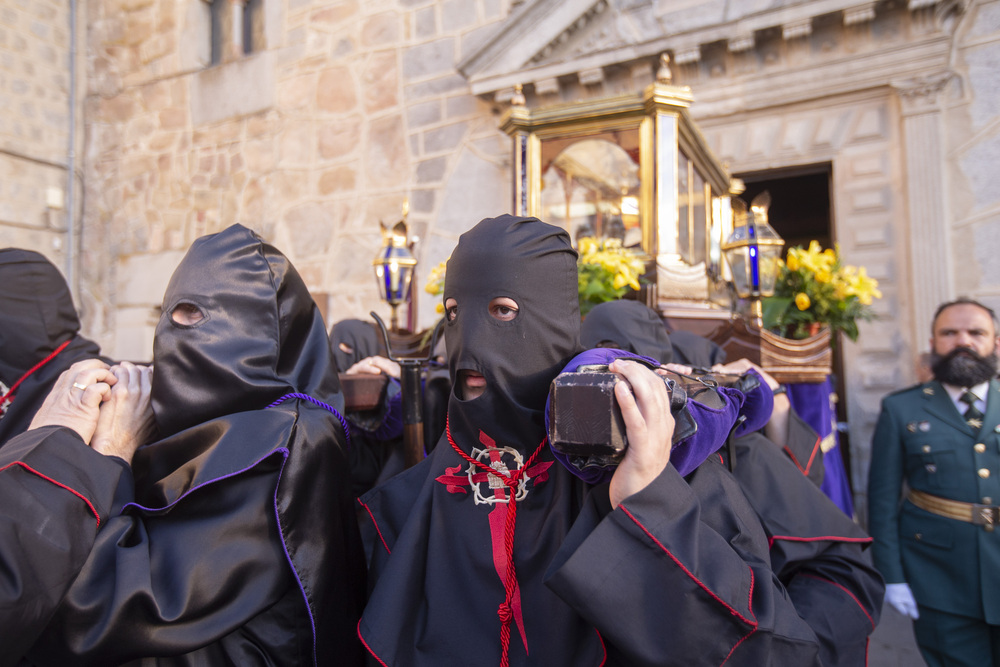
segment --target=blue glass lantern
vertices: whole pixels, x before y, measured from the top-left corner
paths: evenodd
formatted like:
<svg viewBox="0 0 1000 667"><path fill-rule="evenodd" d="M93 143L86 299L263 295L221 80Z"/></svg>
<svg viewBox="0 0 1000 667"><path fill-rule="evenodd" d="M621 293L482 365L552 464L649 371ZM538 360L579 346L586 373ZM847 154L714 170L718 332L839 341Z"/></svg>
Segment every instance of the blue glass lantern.
<svg viewBox="0 0 1000 667"><path fill-rule="evenodd" d="M408 237L408 230L405 220L406 212L404 208L404 218L390 228L380 223L383 240L383 244L372 262L376 275L381 299L392 307L390 327L394 331L398 331L397 309L400 304L407 302L410 294L410 287L417 260L412 253L412 244Z"/></svg>
<svg viewBox="0 0 1000 667"><path fill-rule="evenodd" d="M751 299L752 314L756 325L761 326L761 297L773 296L784 242L769 224L767 212L770 202L770 194L765 192L755 197L748 211L745 203L738 199L733 200L734 231L721 246L732 273L733 285L738 296L743 299Z"/></svg>

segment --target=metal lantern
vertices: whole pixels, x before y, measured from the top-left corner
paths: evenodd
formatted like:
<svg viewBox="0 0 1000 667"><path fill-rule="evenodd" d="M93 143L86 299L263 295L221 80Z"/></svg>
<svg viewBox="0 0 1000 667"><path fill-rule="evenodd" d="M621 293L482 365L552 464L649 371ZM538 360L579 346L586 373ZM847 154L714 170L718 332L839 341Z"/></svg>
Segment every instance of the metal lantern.
<svg viewBox="0 0 1000 667"><path fill-rule="evenodd" d="M380 222L383 244L373 262L380 293L380 298L391 306L391 330L398 331L397 309L399 305L406 302L409 296L411 283L417 260L412 253L413 246L408 237L408 228L405 221L406 207L404 206L403 218L390 228Z"/></svg>
<svg viewBox="0 0 1000 667"><path fill-rule="evenodd" d="M741 298L751 300L755 324L761 325L761 309L760 298L773 295L784 241L768 223L767 210L770 204L770 194L765 192L754 198L749 210L741 200L733 199L734 231L722 245L722 251L732 271L734 289Z"/></svg>

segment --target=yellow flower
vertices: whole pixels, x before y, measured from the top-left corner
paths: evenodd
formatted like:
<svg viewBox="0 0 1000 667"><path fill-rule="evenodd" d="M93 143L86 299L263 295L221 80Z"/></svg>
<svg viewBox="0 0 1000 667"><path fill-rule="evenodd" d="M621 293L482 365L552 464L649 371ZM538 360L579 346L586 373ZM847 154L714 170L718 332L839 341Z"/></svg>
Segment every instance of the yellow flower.
<svg viewBox="0 0 1000 667"><path fill-rule="evenodd" d="M797 271L800 267L800 265L796 250L797 249L791 249L788 254L786 264L787 268L791 271Z"/></svg>
<svg viewBox="0 0 1000 667"><path fill-rule="evenodd" d="M435 312L440 315L443 315L445 311L444 305L442 302L438 302L435 306Z"/></svg>
<svg viewBox="0 0 1000 667"><path fill-rule="evenodd" d="M795 297L795 303L797 307L801 312L809 308L811 304L811 301L808 295L804 293L798 293Z"/></svg>
<svg viewBox="0 0 1000 667"><path fill-rule="evenodd" d="M447 260L441 262L431 270L424 288L427 293L434 295L442 294L444 290L444 283L446 270Z"/></svg>
<svg viewBox="0 0 1000 667"><path fill-rule="evenodd" d="M829 283L832 279L832 274L828 269L822 268L816 271L815 276L816 280L821 283Z"/></svg>

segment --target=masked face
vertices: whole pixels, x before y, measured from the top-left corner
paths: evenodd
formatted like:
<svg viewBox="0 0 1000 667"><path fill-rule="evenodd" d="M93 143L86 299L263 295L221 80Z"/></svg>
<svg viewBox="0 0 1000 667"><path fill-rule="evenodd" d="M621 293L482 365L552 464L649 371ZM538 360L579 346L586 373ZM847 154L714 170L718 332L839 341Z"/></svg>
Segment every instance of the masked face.
<svg viewBox="0 0 1000 667"><path fill-rule="evenodd" d="M448 264L444 297L448 321L445 330L451 379L455 388L449 407L452 432L463 431L467 437L477 438L480 429L503 445L533 447L541 438L543 409L550 382L579 348L579 313L575 254L565 231L532 218L502 217L484 220L462 236Z"/></svg>
<svg viewBox="0 0 1000 667"><path fill-rule="evenodd" d="M335 323L330 331L330 338L331 348L339 371L343 372L362 359L377 355L385 355L378 331L372 323L357 319L348 319Z"/></svg>
<svg viewBox="0 0 1000 667"><path fill-rule="evenodd" d="M164 296L163 313L155 331L152 400L158 427L164 436L217 417L246 410L261 409L286 393L301 392L330 403L339 389L322 318L297 272L284 256L245 227L235 225L220 233L196 240L173 275Z"/></svg>

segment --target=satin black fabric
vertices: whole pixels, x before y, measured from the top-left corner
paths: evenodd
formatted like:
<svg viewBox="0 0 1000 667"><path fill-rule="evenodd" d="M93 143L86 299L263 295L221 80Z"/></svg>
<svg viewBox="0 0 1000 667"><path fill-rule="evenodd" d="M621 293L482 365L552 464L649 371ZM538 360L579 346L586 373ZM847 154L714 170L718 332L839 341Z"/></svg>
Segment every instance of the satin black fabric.
<svg viewBox="0 0 1000 667"><path fill-rule="evenodd" d="M768 567L766 536L735 483L718 462L709 459L686 481L670 466L645 489L612 512L607 485L589 486L555 461L549 448L543 446L528 471L516 508L513 561L518 587L511 606L510 665L691 664L816 664L816 636L797 615ZM512 509L505 493L454 450L446 435L423 461L360 498L371 521L365 525L372 589L358 630L374 660L385 665L496 665L502 653L500 606L505 600L506 561L503 535ZM485 220L462 236L449 262L444 297L457 299L457 317L445 328L452 383L463 368L480 372L487 380L485 393L464 401L452 393L449 408L451 434L459 449L499 470L524 468L544 440L544 403L550 381L580 349L575 257L565 232L534 219L506 216ZM497 322L488 313L489 301L500 296L514 299L520 309L513 321Z"/></svg>
<svg viewBox="0 0 1000 667"><path fill-rule="evenodd" d="M70 344L58 355L36 371L19 385L7 410L0 419L0 445L26 429L58 376L74 362L101 356L98 344L79 336L80 323L66 282L59 270L38 252L6 247L0 251L0 381L9 389L29 370L68 340Z"/></svg>
<svg viewBox="0 0 1000 667"><path fill-rule="evenodd" d="M163 313L154 334L153 408L161 435L166 436L217 417L263 407L286 393L299 392L318 397L329 396L335 408L344 408L324 323L300 276L285 256L242 226L234 225L225 231L196 240L170 279L162 304ZM201 310L205 318L193 326L179 325L171 319L171 312L180 304L190 304Z"/></svg>
<svg viewBox="0 0 1000 667"><path fill-rule="evenodd" d="M658 360L662 365L673 362L673 349L670 336L658 314L644 304L634 300L618 300L598 304L588 313L581 326L581 342L585 348L595 348L606 342L612 342L622 349Z"/></svg>
<svg viewBox="0 0 1000 667"><path fill-rule="evenodd" d="M544 437L543 407L551 380L579 350L579 311L576 270L577 255L565 230L534 219L506 215L482 221L463 235L448 262L443 299L456 298L459 315L444 326L450 376L454 388L459 370L472 370L486 378L486 392L472 400L461 400L453 389L448 411L451 431L461 446L468 448L478 444L480 429L500 444L530 452ZM511 298L519 305L517 318L504 322L491 317L489 303L499 297Z"/></svg>
<svg viewBox="0 0 1000 667"><path fill-rule="evenodd" d="M117 664L143 658L170 665L237 664L358 664L362 658L355 631L365 592L364 562L348 478L343 427L335 414L304 399L291 399L267 410L268 404L290 392L304 393L342 411L343 404L323 320L295 269L282 254L239 225L197 241L176 270L164 298L164 315L156 330L153 394L157 423L170 436L139 449L134 460L135 488L115 498L120 512L101 530L87 563L29 657L38 664ZM169 315L177 303L195 303L206 317L196 326L175 325Z"/></svg>

